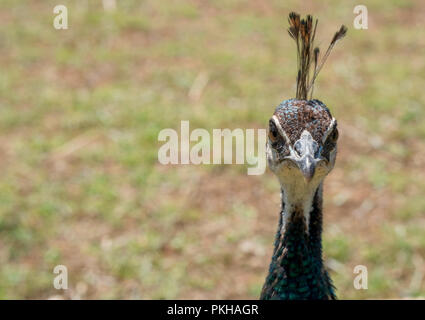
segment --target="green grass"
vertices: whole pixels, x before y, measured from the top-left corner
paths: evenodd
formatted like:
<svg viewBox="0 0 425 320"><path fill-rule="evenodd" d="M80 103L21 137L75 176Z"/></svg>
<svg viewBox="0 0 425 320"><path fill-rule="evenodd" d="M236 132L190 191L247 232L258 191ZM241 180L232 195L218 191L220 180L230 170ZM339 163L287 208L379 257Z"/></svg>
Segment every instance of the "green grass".
<svg viewBox="0 0 425 320"><path fill-rule="evenodd" d="M421 1L372 1L369 5L369 30L352 29L353 5L334 1L322 6L313 4L303 7L293 1L272 1L262 4L252 1L118 1L116 11L104 12L100 1L67 1L69 30L55 30L52 25L54 1L4 1L0 5L0 68L0 163L2 170L0 181L0 298L48 298L59 294L66 298L104 299L109 298L257 298L268 267L277 220L279 195L277 180L268 172L261 177L246 176L246 165L162 166L157 162L158 132L164 128L180 129L180 120L190 120L191 128L265 128L274 107L294 94L295 50L285 30L287 13L292 10L314 13L320 20L318 37L324 47L341 22L349 27L348 37L337 46L320 76L315 94L330 107L341 126L340 152L335 171L327 180L325 196L324 252L334 267L332 273L340 298L376 298L425 297L425 288L421 276L425 272L424 203L424 85L425 63L421 53L425 36L420 13L423 8ZM69 274L69 291L58 291L53 288L53 267L59 264L67 265ZM353 288L353 267L360 264L369 267L369 289L358 291ZM198 100L187 95L196 78L203 73L209 79Z"/></svg>

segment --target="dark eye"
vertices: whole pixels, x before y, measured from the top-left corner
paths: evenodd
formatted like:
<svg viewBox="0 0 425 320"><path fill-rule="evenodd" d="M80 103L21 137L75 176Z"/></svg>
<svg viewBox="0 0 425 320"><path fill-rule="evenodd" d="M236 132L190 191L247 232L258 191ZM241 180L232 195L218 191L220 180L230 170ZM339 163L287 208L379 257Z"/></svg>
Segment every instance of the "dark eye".
<svg viewBox="0 0 425 320"><path fill-rule="evenodd" d="M268 135L271 141L272 142L276 142L278 140L279 136L279 134L275 124L271 121L270 120L269 127L269 135Z"/></svg>
<svg viewBox="0 0 425 320"><path fill-rule="evenodd" d="M339 136L339 133L336 127L331 134L330 137L330 139L334 142L336 142Z"/></svg>

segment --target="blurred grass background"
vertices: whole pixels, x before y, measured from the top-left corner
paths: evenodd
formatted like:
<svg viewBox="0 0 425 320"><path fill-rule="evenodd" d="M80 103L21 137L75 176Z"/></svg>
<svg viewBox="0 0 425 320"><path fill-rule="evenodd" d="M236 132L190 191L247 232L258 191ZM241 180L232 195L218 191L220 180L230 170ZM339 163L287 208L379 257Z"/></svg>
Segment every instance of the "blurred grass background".
<svg viewBox="0 0 425 320"><path fill-rule="evenodd" d="M319 19L318 38L323 49L342 22L349 27L348 36L336 47L318 80L315 96L327 104L340 124L339 154L336 167L325 183L324 251L340 299L425 297L425 281L425 185L424 56L425 30L423 22L425 2L417 0L368 0L369 30L353 30L355 1L253 1L229 0L117 1L115 9L106 11L101 1L61 1L68 9L69 30L55 30L52 25L57 1L23 1L1 0L0 6L0 298L119 298L137 299L166 298L209 299L258 298L267 271L278 219L279 201L278 182L268 170L263 176L247 176L246 167L237 165L161 166L157 159L159 131L164 128L180 129L180 120L190 120L191 128L264 128L276 105L295 94L295 48L286 31L288 12L313 13ZM53 288L53 267L59 264L67 265L69 274L69 289L61 292ZM355 265L366 265L369 272L368 290L354 290Z"/></svg>

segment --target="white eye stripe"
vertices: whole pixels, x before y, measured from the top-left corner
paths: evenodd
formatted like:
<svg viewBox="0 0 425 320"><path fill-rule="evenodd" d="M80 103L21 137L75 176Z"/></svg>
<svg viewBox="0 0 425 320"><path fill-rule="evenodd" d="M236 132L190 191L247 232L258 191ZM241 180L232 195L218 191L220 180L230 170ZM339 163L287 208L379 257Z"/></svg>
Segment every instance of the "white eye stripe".
<svg viewBox="0 0 425 320"><path fill-rule="evenodd" d="M291 146L291 144L289 139L285 132L281 126L278 119L276 115L273 115L272 118L278 130L281 135L285 140L285 141L290 148Z"/></svg>
<svg viewBox="0 0 425 320"><path fill-rule="evenodd" d="M336 119L334 118L332 118L331 122L322 139L322 143L325 143L330 133L332 132L336 125Z"/></svg>

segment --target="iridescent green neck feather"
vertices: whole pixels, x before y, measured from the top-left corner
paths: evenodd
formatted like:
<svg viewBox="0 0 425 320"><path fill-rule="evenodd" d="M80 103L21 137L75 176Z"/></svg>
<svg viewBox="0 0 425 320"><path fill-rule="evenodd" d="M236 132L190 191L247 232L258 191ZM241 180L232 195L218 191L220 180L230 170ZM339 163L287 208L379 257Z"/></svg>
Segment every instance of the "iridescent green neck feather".
<svg viewBox="0 0 425 320"><path fill-rule="evenodd" d="M315 194L311 210L308 226L307 225L304 213L304 208L299 207L294 209L287 219L285 226L285 209L285 203L282 203L282 213L279 220L279 227L276 235L275 246L269 272L261 294L261 299L275 299L279 300L294 299L336 299L334 288L328 275L323 266L321 237L322 229L322 189L320 185Z"/></svg>

